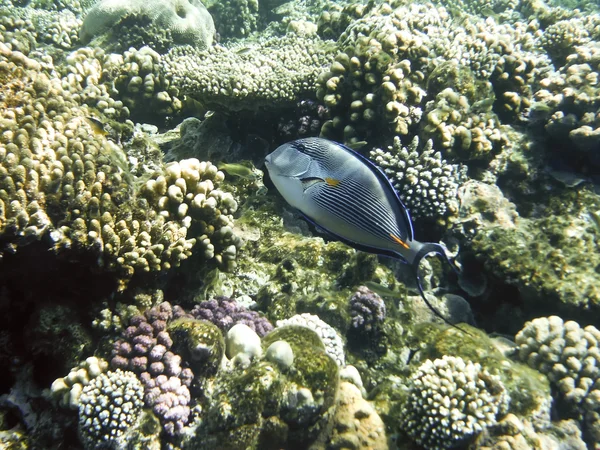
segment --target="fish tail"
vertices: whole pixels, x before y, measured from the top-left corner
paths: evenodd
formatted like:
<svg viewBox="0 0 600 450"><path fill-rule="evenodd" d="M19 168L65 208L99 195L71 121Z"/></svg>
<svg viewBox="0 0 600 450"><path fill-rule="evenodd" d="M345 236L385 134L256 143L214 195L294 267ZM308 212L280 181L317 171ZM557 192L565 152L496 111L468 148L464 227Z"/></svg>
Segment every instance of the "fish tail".
<svg viewBox="0 0 600 450"><path fill-rule="evenodd" d="M446 252L446 250L442 245L435 243L424 243L419 250L412 263L413 272L415 277L417 286L420 294L428 308L438 317L451 327L455 328L468 335L472 336L472 334L452 323L441 314L427 299L420 279L418 270L419 270L420 261L427 255L431 253L435 253L443 257L453 268L456 272L458 270L450 260Z"/></svg>

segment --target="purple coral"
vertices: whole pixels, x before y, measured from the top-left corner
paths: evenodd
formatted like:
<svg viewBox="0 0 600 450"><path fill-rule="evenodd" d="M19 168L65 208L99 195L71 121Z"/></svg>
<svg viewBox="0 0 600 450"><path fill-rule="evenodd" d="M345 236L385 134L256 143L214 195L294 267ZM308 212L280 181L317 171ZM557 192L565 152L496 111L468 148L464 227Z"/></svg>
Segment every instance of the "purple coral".
<svg viewBox="0 0 600 450"><path fill-rule="evenodd" d="M384 320L386 316L386 308L383 299L377 294L364 286L360 286L350 299L350 311L352 319L351 324L354 329L358 331L371 332L375 330Z"/></svg>
<svg viewBox="0 0 600 450"><path fill-rule="evenodd" d="M194 376L190 368L182 368L182 357L170 351L173 342L167 330L167 323L174 318L182 317L186 315L185 311L179 306L172 307L169 302L164 302L159 305L148 310L142 315L131 317L129 325L122 334L122 338L116 341L113 348L113 357L110 363L113 369L129 370L139 375L145 390L144 398L147 406L153 410L161 420L165 432L172 435L180 432L188 421L190 396L189 388Z"/></svg>
<svg viewBox="0 0 600 450"><path fill-rule="evenodd" d="M238 304L235 300L224 297L217 297L217 298L202 302L195 306L191 311L191 315L197 319L210 321L223 331L226 332L234 325L241 323L246 325L255 331L258 335L262 337L272 330L273 326L267 319L256 312L249 310Z"/></svg>

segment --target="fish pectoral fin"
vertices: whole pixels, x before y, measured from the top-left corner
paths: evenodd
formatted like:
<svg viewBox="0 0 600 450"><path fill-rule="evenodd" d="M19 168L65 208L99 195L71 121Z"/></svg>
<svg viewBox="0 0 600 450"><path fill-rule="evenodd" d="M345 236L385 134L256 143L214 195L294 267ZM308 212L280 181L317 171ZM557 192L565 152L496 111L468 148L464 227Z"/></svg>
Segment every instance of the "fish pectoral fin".
<svg viewBox="0 0 600 450"><path fill-rule="evenodd" d="M397 243L406 249L409 249L409 245L404 241L400 238L390 233L389 236Z"/></svg>
<svg viewBox="0 0 600 450"><path fill-rule="evenodd" d="M309 188L317 184L322 183L327 181L319 177L307 177L305 178L301 178L300 180L302 184L303 190L305 191Z"/></svg>

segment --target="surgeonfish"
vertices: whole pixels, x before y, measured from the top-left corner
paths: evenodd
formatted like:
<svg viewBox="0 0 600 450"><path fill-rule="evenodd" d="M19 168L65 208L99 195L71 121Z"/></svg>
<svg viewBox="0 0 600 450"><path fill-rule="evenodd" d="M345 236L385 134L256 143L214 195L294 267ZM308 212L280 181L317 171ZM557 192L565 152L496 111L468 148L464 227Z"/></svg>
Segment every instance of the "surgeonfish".
<svg viewBox="0 0 600 450"><path fill-rule="evenodd" d="M449 258L443 245L438 243L420 242L414 239L414 233L409 213L391 183L382 171L365 157L341 144L320 138L304 138L281 145L266 157L265 162L272 182L286 201L301 212L309 221L350 246L363 251L397 258L411 266L421 296L429 308L448 324L458 328L443 317L428 301L423 290L418 271L420 261L428 254L435 253L441 256L456 270Z"/></svg>

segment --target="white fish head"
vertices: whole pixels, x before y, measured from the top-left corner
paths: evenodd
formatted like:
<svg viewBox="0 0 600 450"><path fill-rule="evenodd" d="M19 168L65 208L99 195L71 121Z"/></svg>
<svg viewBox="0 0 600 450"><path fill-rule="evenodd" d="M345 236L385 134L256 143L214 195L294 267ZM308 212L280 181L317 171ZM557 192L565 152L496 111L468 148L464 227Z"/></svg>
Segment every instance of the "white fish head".
<svg viewBox="0 0 600 450"><path fill-rule="evenodd" d="M284 144L265 157L265 164L271 176L296 177L300 178L306 175L310 167L312 161L311 157L299 151L293 146L289 144Z"/></svg>
<svg viewBox="0 0 600 450"><path fill-rule="evenodd" d="M303 197L304 189L301 178L308 173L313 158L299 151L289 144L284 144L268 155L265 159L265 165L268 170L271 180L284 199L292 206L304 212L306 205Z"/></svg>

